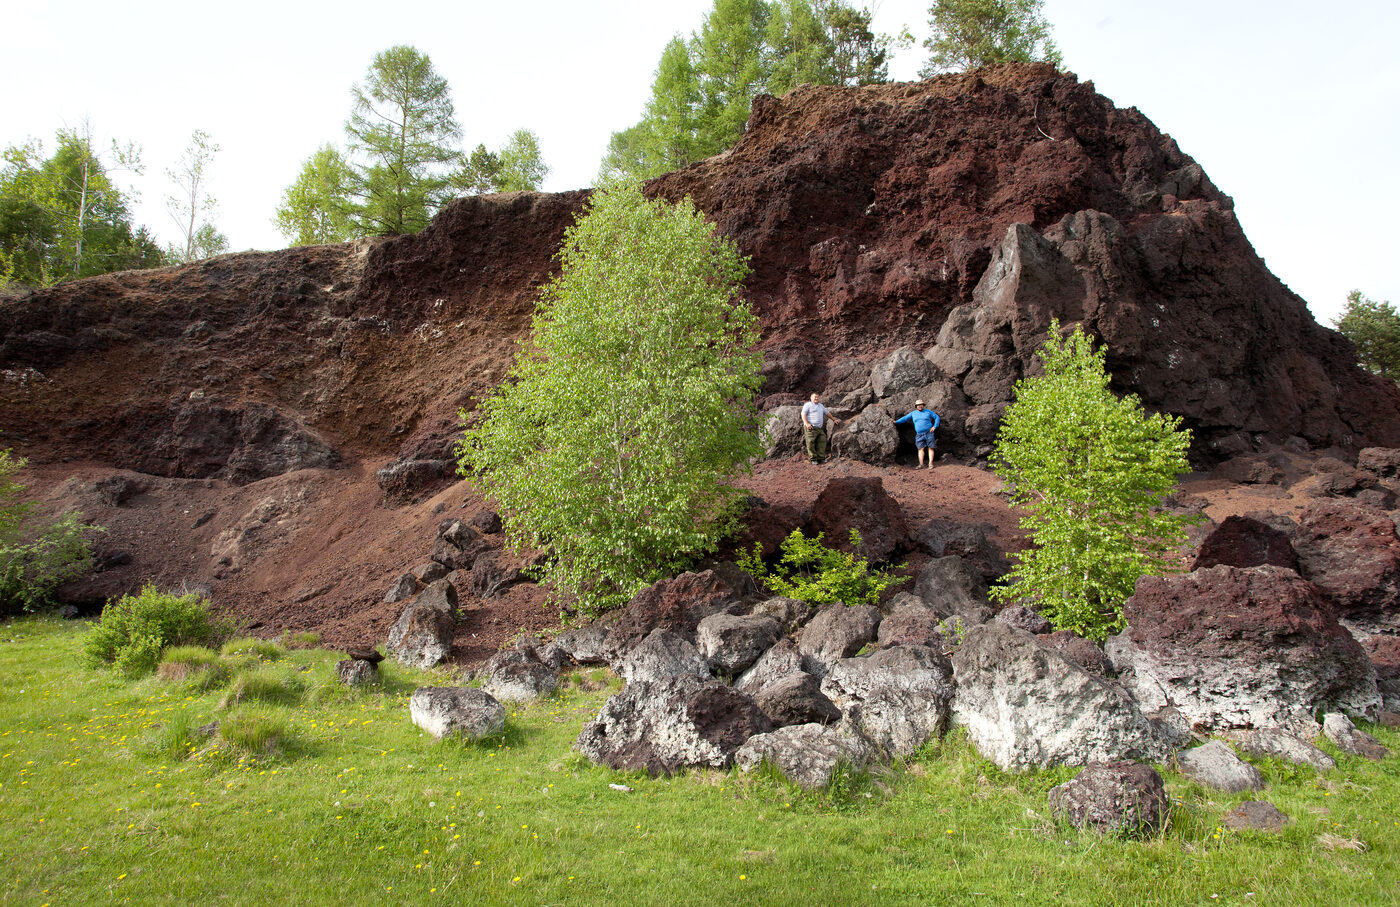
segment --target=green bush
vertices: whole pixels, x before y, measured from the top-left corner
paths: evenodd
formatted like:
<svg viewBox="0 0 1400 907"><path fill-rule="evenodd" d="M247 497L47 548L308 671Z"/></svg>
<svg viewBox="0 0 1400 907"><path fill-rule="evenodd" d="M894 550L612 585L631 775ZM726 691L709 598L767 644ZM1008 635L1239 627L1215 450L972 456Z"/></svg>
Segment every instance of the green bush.
<svg viewBox="0 0 1400 907"><path fill-rule="evenodd" d="M906 581L908 577L895 576L887 569L872 570L864 557L824 546L822 532L809 540L800 529L796 529L781 543L781 559L772 570L761 559L761 546L756 544L753 553L739 556L739 564L762 585L779 594L815 605L843 602L848 605L877 604L884 590ZM858 531L852 528L849 538L852 551L860 551L863 541ZM892 569L903 569L903 564Z"/></svg>
<svg viewBox="0 0 1400 907"><path fill-rule="evenodd" d="M10 449L0 450L0 615L33 610L49 601L54 591L64 583L81 576L92 567L92 557L87 535L98 528L84 524L78 514L70 513L49 525L34 525L32 519L34 505L20 498L24 486L12 480L12 475L25 465L25 460L12 458Z"/></svg>
<svg viewBox="0 0 1400 907"><path fill-rule="evenodd" d="M1009 575L1011 584L992 588L992 598L1019 601L1035 606L1056 627L1099 640L1123 627L1123 606L1140 576L1168 571L1189 519L1160 509L1163 499L1176 485L1177 476L1189 470L1187 455L1191 436L1179 419L1163 414L1146 415L1137 396L1118 397L1110 390L1104 349L1096 349L1081 327L1062 339L1058 321L1052 321L1047 341L1038 354L1044 365L1043 374L1017 382L1015 402L1007 409L990 464L1011 489L1013 502L1025 510L1020 525L1029 531L1035 547L1013 554L1017 561Z"/></svg>
<svg viewBox="0 0 1400 907"><path fill-rule="evenodd" d="M178 596L160 591L148 583L136 597L128 595L105 606L98 623L89 633L84 644L85 660L91 666L113 665L128 676L141 676L154 671L165 648L176 645L192 645L211 642L222 632L210 616L208 601L196 594Z"/></svg>

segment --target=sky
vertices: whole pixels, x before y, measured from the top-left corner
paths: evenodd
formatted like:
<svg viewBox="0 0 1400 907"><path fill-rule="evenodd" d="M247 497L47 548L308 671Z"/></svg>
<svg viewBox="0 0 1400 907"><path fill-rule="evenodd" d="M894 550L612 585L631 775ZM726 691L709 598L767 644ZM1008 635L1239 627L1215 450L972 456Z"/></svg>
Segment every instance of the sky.
<svg viewBox="0 0 1400 907"><path fill-rule="evenodd" d="M512 3L336 0L247 0L233 5L153 0L19 0L0 32L0 146L37 138L51 151L55 131L88 123L100 143L134 141L143 148L144 175L113 174L138 194L135 217L169 243L179 232L164 203L173 188L164 174L182 154L193 130L202 128L220 145L209 180L218 205L213 219L237 251L285 246L271 219L282 192L320 144L343 144L352 84L361 80L376 53L400 43L427 53L451 87L465 147L499 147L518 127L535 130L552 171L543 188L554 191L591 186L611 133L637 122L665 42L699 27L713 0L516 0ZM1356 0L1327 7L1289 0L1181 0L1169 5L1118 0L1045 0L1044 9L1067 68L1122 107L1136 107L1179 143L1233 200L1246 234L1269 266L1325 323L1337 315L1351 290L1400 304L1400 270L1390 214L1400 210L1400 183L1395 166L1400 140L1400 57L1392 46L1400 27L1400 2ZM879 0L875 28L890 34L908 26L916 43L895 55L891 77L914 80L924 60L928 0Z"/></svg>

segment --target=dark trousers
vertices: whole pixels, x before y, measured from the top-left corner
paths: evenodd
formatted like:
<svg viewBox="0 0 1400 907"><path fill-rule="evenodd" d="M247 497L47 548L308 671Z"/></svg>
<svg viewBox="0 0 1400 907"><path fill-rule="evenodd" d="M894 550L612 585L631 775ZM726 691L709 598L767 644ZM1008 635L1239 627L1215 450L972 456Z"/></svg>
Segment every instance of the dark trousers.
<svg viewBox="0 0 1400 907"><path fill-rule="evenodd" d="M814 428L804 426L804 439L809 460L820 463L825 461L827 456L828 438L826 427Z"/></svg>

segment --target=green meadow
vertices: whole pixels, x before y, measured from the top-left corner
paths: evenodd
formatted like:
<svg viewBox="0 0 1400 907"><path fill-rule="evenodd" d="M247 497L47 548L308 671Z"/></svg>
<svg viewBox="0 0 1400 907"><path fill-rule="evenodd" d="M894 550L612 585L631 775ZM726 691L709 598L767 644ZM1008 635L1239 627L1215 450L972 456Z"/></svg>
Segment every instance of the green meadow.
<svg viewBox="0 0 1400 907"><path fill-rule="evenodd" d="M449 671L414 672L385 661L380 684L364 690L343 688L333 678L337 653L265 645L236 647L220 657L183 655L194 668L133 681L82 665L84 625L29 617L0 625L0 904L352 904L356 903L565 904L1358 904L1400 904L1400 755L1378 764L1339 755L1340 768L1325 775L1284 763L1260 763L1269 786L1260 794L1293 819L1280 834L1228 831L1222 816L1248 796L1220 794L1166 772L1173 808L1168 829L1145 840L1101 838L1056 824L1047 807L1047 791L1075 769L1010 776L983 759L956 732L909 760L869 774L849 773L824 792L804 793L770 773L702 771L655 779L596 768L571 751L573 739L619 682L603 670L574 672L556 696L510 712L504 736L478 744L434 740L409 721L407 699L416 686L454 682ZM1366 728L1399 753L1400 734L1386 728Z"/></svg>

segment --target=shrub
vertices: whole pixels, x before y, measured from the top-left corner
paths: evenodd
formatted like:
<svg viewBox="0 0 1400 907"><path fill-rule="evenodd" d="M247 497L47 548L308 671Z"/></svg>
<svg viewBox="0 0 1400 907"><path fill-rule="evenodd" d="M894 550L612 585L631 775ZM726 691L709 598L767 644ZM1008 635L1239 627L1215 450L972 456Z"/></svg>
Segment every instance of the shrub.
<svg viewBox="0 0 1400 907"><path fill-rule="evenodd" d="M1180 428L1181 419L1162 414L1146 415L1136 395L1119 398L1110 391L1104 349L1096 350L1081 326L1064 339L1057 321L1052 321L1048 340L1038 353L1044 365L1044 374L1017 382L1015 402L1007 409L990 464L1011 489L1013 502L1026 510L1020 526L1029 530L1035 547L1012 555L1018 561L1008 576L1011 584L992 588L991 595L999 600L1020 600L1037 607L1054 626L1099 640L1123 627L1123 605L1141 575L1167 571L1171 552L1182 543L1188 518L1159 509L1164 497L1175 487L1177 476L1188 470L1189 431Z"/></svg>
<svg viewBox="0 0 1400 907"><path fill-rule="evenodd" d="M82 523L79 514L69 513L49 525L34 525L32 520L34 505L20 498L24 486L12 480L12 475L25 465L25 460L12 458L10 449L0 450L0 615L33 610L47 602L59 586L86 573L93 566L88 536L96 527Z"/></svg>
<svg viewBox="0 0 1400 907"><path fill-rule="evenodd" d="M624 603L642 587L715 547L733 526L740 494L729 478L762 452L754 398L761 383L756 316L739 294L748 267L733 242L720 235L688 199L676 205L646 199L637 183L627 183L598 189L564 239L560 273L542 292L531 334L520 349L507 381L481 404L457 448L460 471L497 507L513 549L539 548L549 553L539 571L557 594L577 597L581 610L596 611Z"/></svg>
<svg viewBox="0 0 1400 907"><path fill-rule="evenodd" d="M740 555L739 564L761 584L774 592L815 605L843 602L848 605L877 604L881 594L887 589L906 581L908 577L895 576L887 569L871 570L865 557L824 546L822 532L809 540L800 529L796 529L781 543L781 555L778 565L771 569L761 560L761 546L756 544L752 555ZM859 551L863 542L858 530L852 529L849 538L852 551Z"/></svg>
<svg viewBox="0 0 1400 907"><path fill-rule="evenodd" d="M290 705L301 701L305 686L300 679L284 672L272 669L243 672L237 675L220 706L227 707L236 703L253 701L274 704Z"/></svg>
<svg viewBox="0 0 1400 907"><path fill-rule="evenodd" d="M180 596L161 592L148 583L137 596L126 595L104 607L97 626L90 631L84 644L85 658L90 666L114 665L129 676L139 676L153 672L167 646L192 645L211 642L219 635L220 629L210 617L208 601L196 594Z"/></svg>
<svg viewBox="0 0 1400 907"><path fill-rule="evenodd" d="M285 722L276 716L260 710L241 710L221 721L219 725L219 735L230 745L255 754L275 754L289 735L289 730Z"/></svg>

